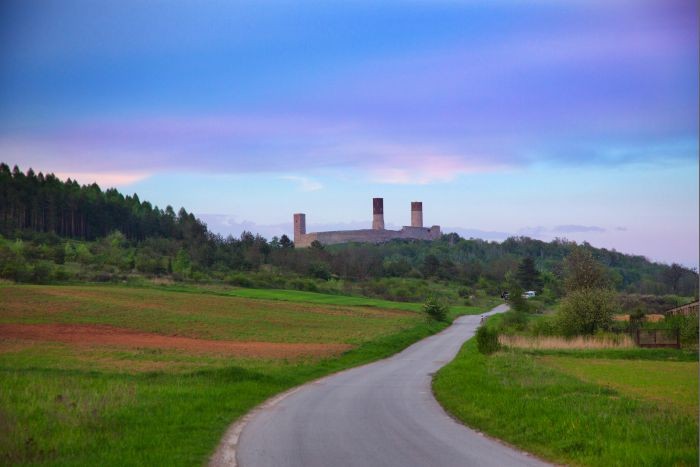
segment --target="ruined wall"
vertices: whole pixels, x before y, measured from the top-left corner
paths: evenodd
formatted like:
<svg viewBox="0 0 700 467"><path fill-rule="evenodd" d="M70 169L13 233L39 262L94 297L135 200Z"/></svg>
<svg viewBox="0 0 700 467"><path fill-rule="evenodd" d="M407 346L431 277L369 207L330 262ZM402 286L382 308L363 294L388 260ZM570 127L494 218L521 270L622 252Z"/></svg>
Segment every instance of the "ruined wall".
<svg viewBox="0 0 700 467"><path fill-rule="evenodd" d="M396 239L433 240L439 239L441 235L440 226L434 226L427 228L423 227L422 202L411 202L411 226L405 226L400 230L388 230L384 228L383 198L373 198L373 214L372 229L368 229L344 231L335 231L306 233L306 223L305 214L301 213L294 214L294 242L297 247L309 247L314 240L326 245L353 242L381 243Z"/></svg>
<svg viewBox="0 0 700 467"><path fill-rule="evenodd" d="M296 247L308 247L315 239L325 245L353 242L382 243L395 239L435 240L440 238L441 232L439 226L434 226L430 228L409 226L405 226L400 230L370 229L341 231L315 232L300 235L299 239L295 238L295 243Z"/></svg>

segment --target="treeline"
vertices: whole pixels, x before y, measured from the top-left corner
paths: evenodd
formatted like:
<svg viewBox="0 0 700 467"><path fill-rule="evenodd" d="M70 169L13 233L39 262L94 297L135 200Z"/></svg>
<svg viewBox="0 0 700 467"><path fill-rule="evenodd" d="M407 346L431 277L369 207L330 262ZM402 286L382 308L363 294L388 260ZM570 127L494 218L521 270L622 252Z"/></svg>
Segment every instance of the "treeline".
<svg viewBox="0 0 700 467"><path fill-rule="evenodd" d="M113 188L102 191L96 183L82 186L72 179L62 181L52 174L36 173L30 168L25 175L16 165L11 171L7 164L0 162L0 234L9 237L23 231L54 233L59 236L92 240L105 236L114 231L121 231L129 240L142 240L153 237L195 240L205 238L207 234L206 226L182 208L176 215L171 205L162 210L146 201L141 202L137 195L125 196Z"/></svg>
<svg viewBox="0 0 700 467"><path fill-rule="evenodd" d="M510 238L503 242L489 242L477 239L464 239L452 232L433 242L397 240L383 244L348 244L297 249L286 235L269 240L246 231L239 237L224 237L209 232L205 224L183 209L176 214L170 206L162 210L134 196L124 196L114 189L103 191L96 184L84 186L70 180L63 182L52 175L36 174L30 169L25 176L16 166L12 171L6 164L0 164L0 235L0 277L17 281L84 280L125 280L135 275L164 276L183 281L225 281L233 284L263 287L287 287L294 282L296 288L310 288L337 281L372 283L378 293L390 283L398 288L390 295L413 297L422 286L419 281L438 282L497 294L526 257L541 275L536 288L552 297L562 296L564 259L576 248L583 248L607 268L611 285L619 291L640 294L698 296L698 273L682 266L653 263L645 258L559 239L549 243L525 237Z"/></svg>

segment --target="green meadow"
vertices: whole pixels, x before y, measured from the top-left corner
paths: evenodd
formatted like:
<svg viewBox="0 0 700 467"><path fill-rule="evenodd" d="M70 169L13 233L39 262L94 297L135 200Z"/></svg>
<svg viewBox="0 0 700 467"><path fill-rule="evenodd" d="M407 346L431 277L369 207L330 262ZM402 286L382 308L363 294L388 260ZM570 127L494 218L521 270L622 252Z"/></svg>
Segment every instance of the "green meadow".
<svg viewBox="0 0 700 467"><path fill-rule="evenodd" d="M247 296L241 288L233 292L181 291L113 286L32 286L0 285L0 342L0 463L18 465L189 465L206 463L226 428L253 407L275 394L315 378L391 355L418 340L444 328L448 324L428 321L417 303L409 310L404 303L272 290L267 296L256 291ZM8 337L8 333L36 329L51 329L55 324L66 330L79 325L129 333L190 339L195 342L256 342L266 346L314 344L319 353L294 357L244 356L214 351L193 351L180 348L68 342L62 334L47 338ZM479 308L461 308L458 312L481 313ZM333 350L339 344L350 350Z"/></svg>
<svg viewBox="0 0 700 467"><path fill-rule="evenodd" d="M679 465L698 466L698 358L696 353L667 349L628 349L581 351L571 350L560 351L505 349L489 356L478 353L474 340L470 340L462 348L456 359L438 372L433 382L434 394L447 411L468 425L555 463L578 465L611 466L647 465L652 466Z"/></svg>

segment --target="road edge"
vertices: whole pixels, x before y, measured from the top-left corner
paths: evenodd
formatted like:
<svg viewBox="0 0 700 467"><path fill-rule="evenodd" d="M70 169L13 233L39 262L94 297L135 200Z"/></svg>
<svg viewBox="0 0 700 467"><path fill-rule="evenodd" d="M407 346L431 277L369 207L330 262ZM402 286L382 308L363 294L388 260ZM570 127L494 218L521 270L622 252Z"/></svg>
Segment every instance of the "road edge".
<svg viewBox="0 0 700 467"><path fill-rule="evenodd" d="M439 332L425 337L411 344L405 348L395 353L380 359L365 363L361 365L348 368L326 375L314 380L312 380L273 396L256 406L239 419L231 424L224 433L216 449L207 462L208 467L238 467L237 454L237 449L241 434L250 420L262 410L273 407L284 399L300 390L308 385L319 383L328 378L391 358L399 354L414 345L426 339L440 334L451 328L458 316L446 327ZM491 314L500 304L481 314L486 315ZM437 404L446 414L447 412L442 407L436 399Z"/></svg>

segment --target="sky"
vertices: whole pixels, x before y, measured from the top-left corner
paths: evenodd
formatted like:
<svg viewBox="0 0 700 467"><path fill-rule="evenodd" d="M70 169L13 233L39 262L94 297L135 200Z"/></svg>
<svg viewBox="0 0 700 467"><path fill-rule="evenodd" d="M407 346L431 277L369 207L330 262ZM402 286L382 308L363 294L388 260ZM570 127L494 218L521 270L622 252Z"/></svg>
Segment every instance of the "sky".
<svg viewBox="0 0 700 467"><path fill-rule="evenodd" d="M698 9L696 1L656 0L506 0L294 2L6 0L0 3L0 161L133 193L161 207L182 206L200 216L214 232L237 235L245 228L269 237L292 232L292 213L305 212L308 231L371 226L371 197L384 197L387 227L410 224L410 201L423 201L425 223L469 237L500 240L514 234L549 240L558 237L696 267L699 253L698 122Z"/></svg>

